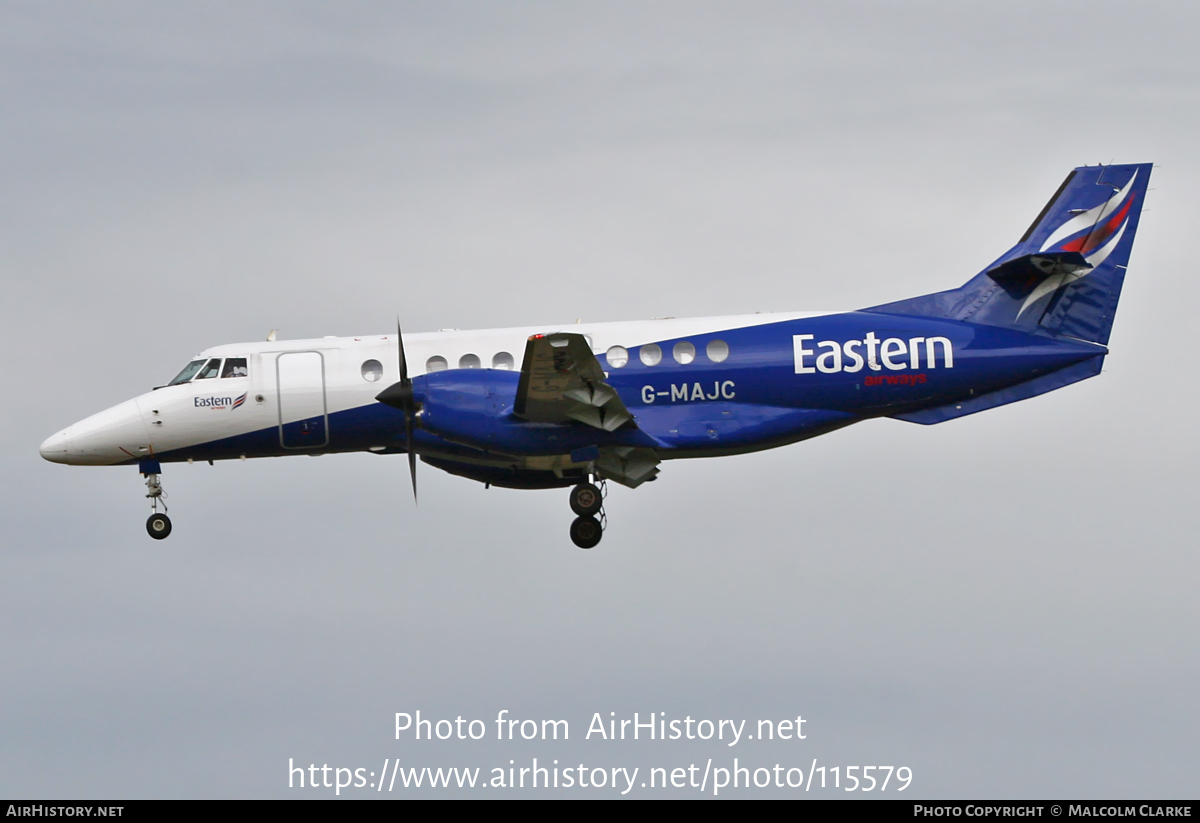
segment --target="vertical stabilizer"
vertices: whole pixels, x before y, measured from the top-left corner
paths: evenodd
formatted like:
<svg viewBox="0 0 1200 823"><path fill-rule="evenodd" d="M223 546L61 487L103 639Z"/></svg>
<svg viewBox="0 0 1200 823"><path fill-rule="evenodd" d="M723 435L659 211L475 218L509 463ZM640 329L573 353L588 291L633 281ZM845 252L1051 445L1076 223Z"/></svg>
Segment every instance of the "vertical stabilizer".
<svg viewBox="0 0 1200 823"><path fill-rule="evenodd" d="M961 288L873 307L869 311L937 317L1062 335L1107 345L1151 171L1152 164L1081 167L1073 170L1016 245Z"/></svg>

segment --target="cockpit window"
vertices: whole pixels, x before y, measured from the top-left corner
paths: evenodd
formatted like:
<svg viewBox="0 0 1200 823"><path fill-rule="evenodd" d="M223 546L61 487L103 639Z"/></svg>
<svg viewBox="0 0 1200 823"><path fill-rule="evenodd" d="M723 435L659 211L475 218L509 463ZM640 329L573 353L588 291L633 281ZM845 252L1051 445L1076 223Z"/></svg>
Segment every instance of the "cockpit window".
<svg viewBox="0 0 1200 823"><path fill-rule="evenodd" d="M226 358L224 366L221 375L222 378L238 377L248 377L247 358Z"/></svg>
<svg viewBox="0 0 1200 823"><path fill-rule="evenodd" d="M207 361L203 359L192 361L173 379L166 385L175 385L189 381Z"/></svg>
<svg viewBox="0 0 1200 823"><path fill-rule="evenodd" d="M195 378L196 380L214 378L220 373L221 358L213 358L202 368Z"/></svg>

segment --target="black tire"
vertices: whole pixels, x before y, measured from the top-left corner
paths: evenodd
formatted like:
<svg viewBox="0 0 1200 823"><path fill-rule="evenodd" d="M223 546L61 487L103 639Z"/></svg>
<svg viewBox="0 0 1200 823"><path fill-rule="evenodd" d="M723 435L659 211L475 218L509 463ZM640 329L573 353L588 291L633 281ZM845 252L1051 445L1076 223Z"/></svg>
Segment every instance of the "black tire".
<svg viewBox="0 0 1200 823"><path fill-rule="evenodd" d="M582 517L592 516L599 512L603 504L603 498L599 488L589 483L584 483L572 488L570 495L570 506L573 512Z"/></svg>
<svg viewBox="0 0 1200 823"><path fill-rule="evenodd" d="M146 523L146 528L149 535L153 538L159 540L165 539L171 532L172 526L170 519L166 514L156 513L150 516Z"/></svg>
<svg viewBox="0 0 1200 823"><path fill-rule="evenodd" d="M591 516L580 516L574 520L570 528L570 536L575 545L582 549L590 549L598 545L601 540L603 532L600 522Z"/></svg>

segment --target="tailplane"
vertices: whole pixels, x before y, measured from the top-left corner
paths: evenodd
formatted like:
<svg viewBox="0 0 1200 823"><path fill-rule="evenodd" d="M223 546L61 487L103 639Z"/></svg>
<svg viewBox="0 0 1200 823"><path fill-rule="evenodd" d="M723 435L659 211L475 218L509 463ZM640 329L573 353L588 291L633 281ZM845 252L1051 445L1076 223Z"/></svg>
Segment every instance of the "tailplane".
<svg viewBox="0 0 1200 823"><path fill-rule="evenodd" d="M936 317L1066 336L1103 345L1107 344L1153 164L1082 167L1073 170L1015 246L960 288L872 307L864 311Z"/></svg>

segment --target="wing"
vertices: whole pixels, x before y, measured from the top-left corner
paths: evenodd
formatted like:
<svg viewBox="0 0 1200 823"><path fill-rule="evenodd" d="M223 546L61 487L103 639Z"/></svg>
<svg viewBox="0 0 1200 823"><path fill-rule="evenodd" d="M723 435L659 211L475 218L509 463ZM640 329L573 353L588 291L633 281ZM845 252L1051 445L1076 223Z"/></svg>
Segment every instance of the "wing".
<svg viewBox="0 0 1200 823"><path fill-rule="evenodd" d="M605 374L584 336L577 333L555 333L547 335L534 335L528 339L514 406L514 415L530 421L562 423L575 421L610 432L625 426L635 427L632 417L613 388L605 383Z"/></svg>

